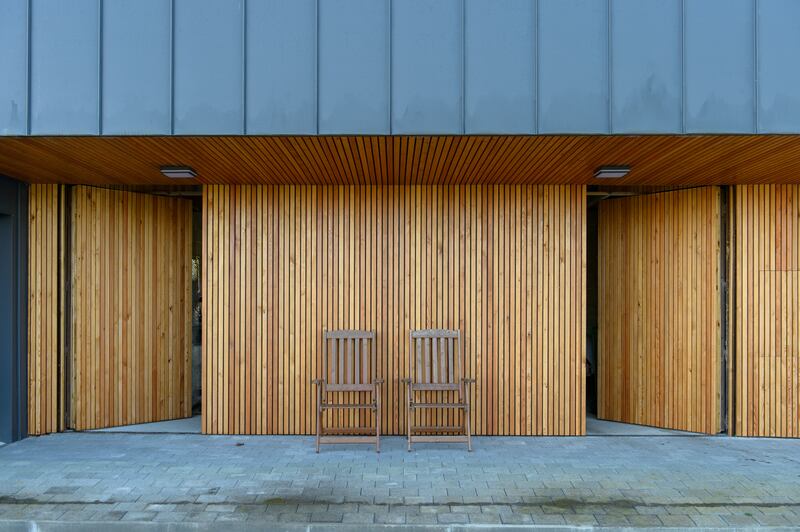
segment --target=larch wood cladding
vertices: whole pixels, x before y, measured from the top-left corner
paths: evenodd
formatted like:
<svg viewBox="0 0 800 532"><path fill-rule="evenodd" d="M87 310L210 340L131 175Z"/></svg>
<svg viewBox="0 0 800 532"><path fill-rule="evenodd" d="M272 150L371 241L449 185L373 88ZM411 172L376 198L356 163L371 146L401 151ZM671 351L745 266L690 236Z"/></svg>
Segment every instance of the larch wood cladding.
<svg viewBox="0 0 800 532"><path fill-rule="evenodd" d="M160 173L158 168L178 161L193 166L199 177L186 183L225 184L374 184L389 185L586 184L609 185L592 177L597 167L619 160L631 166L631 172L614 185L682 186L689 185L775 183L800 183L800 135L611 135L397 136L246 136L0 137L0 173L28 182L109 185L176 185Z"/></svg>
<svg viewBox="0 0 800 532"><path fill-rule="evenodd" d="M800 326L800 186L793 185L736 186L733 192L732 209L735 247L732 262L735 281L733 291L733 353L736 367L732 373L734 396L732 420L735 435L751 436L800 437Z"/></svg>
<svg viewBox="0 0 800 532"><path fill-rule="evenodd" d="M71 206L71 327L72 395L71 426L79 430L165 420L191 416L191 201L79 186L72 189Z"/></svg>
<svg viewBox="0 0 800 532"><path fill-rule="evenodd" d="M406 425L404 402L409 329L437 327L462 330L466 375L478 381L471 389L472 425L477 434L584 434L585 286L585 187L579 186L212 186L203 187L203 433L313 434L315 395L311 380L319 375L323 329L376 329L379 376L387 380L383 388L382 433L403 435Z"/></svg>
<svg viewBox="0 0 800 532"><path fill-rule="evenodd" d="M64 283L64 187L60 185L33 185L29 188L28 253L28 401L28 434L35 435L57 432L64 429L64 367L63 363L65 334L63 287Z"/></svg>
<svg viewBox="0 0 800 532"><path fill-rule="evenodd" d="M598 226L598 388L598 415L603 419L697 432L716 433L720 431L721 355L721 300L720 283L721 191L716 187L700 188L604 201L599 205Z"/></svg>

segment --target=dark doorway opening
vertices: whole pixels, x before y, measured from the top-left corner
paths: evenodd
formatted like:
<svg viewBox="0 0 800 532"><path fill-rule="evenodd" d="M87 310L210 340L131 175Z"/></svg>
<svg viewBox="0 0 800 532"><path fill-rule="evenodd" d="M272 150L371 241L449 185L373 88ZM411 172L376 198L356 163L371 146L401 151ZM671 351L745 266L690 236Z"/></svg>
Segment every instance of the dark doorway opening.
<svg viewBox="0 0 800 532"><path fill-rule="evenodd" d="M13 306L14 277L13 262L14 258L13 223L11 216L0 214L0 443L10 443L13 438L13 419L14 399L13 394L16 388L14 384L14 369Z"/></svg>

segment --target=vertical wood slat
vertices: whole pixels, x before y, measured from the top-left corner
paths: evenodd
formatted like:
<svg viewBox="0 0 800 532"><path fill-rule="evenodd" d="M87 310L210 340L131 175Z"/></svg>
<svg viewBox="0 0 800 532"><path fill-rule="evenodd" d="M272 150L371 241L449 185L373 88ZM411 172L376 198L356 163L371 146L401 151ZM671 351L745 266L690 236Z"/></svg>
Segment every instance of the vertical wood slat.
<svg viewBox="0 0 800 532"><path fill-rule="evenodd" d="M603 201L598 216L598 410L598 416L603 419L713 434L720 431L721 341L720 257L721 235L721 200L718 186Z"/></svg>
<svg viewBox="0 0 800 532"><path fill-rule="evenodd" d="M82 430L187 417L191 415L191 201L78 186L72 189L72 293L71 304L73 392L72 400L72 428Z"/></svg>
<svg viewBox="0 0 800 532"><path fill-rule="evenodd" d="M732 332L733 338L732 355L736 372L732 376L733 408L731 423L737 436L800 437L800 393L798 389L800 374L800 293L800 185L756 185L734 187L731 205L735 245L732 257Z"/></svg>
<svg viewBox="0 0 800 532"><path fill-rule="evenodd" d="M205 258L203 339L203 364L206 375L203 397L204 433L307 434L312 432L316 398L311 384L323 353L322 329L376 329L376 364L386 382L382 402L382 433L401 434L405 431L405 388L399 380L416 370L432 383L459 369L478 381L470 389L472 405L471 422L476 434L583 434L585 244L585 188L581 186L253 186L204 186L203 206ZM405 359L410 348L408 330L428 328L461 329L465 368L453 368L459 361L449 362L451 345L424 345L429 355L435 348L445 354L442 367L426 367L421 347L419 358L406 365ZM331 341L327 372L338 372L339 381L353 380L355 368L344 368L344 349L356 350ZM252 287L255 279L261 279L260 295L244 291L244 304L234 305L230 298L241 282ZM260 373L236 371L239 381L231 380L233 369L260 359L267 361ZM338 422L365 423L364 413L336 412ZM253 315L252 297L258 297L269 310ZM235 226L239 242L235 247L228 240ZM244 396L227 384L251 388ZM256 267L244 272L238 266L243 260ZM225 414L245 415L236 422ZM364 373L367 359L358 358Z"/></svg>
<svg viewBox="0 0 800 532"><path fill-rule="evenodd" d="M56 432L64 429L64 391L63 368L65 325L63 308L64 278L64 230L64 185L38 185L34 184L29 187L28 248L28 401L28 435L38 435Z"/></svg>

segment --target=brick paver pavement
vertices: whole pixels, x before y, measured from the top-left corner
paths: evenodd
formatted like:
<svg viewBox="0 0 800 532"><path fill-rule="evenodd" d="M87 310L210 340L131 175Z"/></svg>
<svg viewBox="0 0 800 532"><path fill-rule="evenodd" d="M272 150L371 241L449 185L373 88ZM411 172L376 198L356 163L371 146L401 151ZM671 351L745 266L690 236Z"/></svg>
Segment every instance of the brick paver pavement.
<svg viewBox="0 0 800 532"><path fill-rule="evenodd" d="M368 446L328 446L315 455L310 437L267 437L92 433L68 433L28 439L0 448L0 520L105 521L312 523L441 525L496 524L587 526L693 527L794 526L800 524L800 440L665 436L653 437L475 438L475 452L467 453L463 446L420 445L407 454L403 438L384 438L380 456Z"/></svg>

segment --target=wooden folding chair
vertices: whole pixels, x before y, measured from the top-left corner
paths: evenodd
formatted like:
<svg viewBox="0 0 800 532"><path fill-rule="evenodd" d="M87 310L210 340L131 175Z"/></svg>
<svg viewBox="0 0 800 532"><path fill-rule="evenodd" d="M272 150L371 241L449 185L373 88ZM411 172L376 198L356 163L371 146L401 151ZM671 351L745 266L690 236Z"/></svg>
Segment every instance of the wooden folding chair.
<svg viewBox="0 0 800 532"><path fill-rule="evenodd" d="M463 361L461 347L461 332L453 330L433 329L435 330L413 330L409 332L408 378L404 379L407 385L407 411L408 451L411 451L413 442L466 442L468 450L472 452L470 422L469 385L476 381L462 376ZM453 426L443 425L432 425L418 426L414 425L414 412L420 409L453 409L462 413L462 424ZM423 395L423 400L417 401L417 395Z"/></svg>
<svg viewBox="0 0 800 532"><path fill-rule="evenodd" d="M374 331L343 330L323 331L322 377L311 381L317 385L316 440L316 452L319 453L320 444L336 444L375 443L376 452L380 452L381 394L382 379L377 379L377 363ZM370 410L375 414L375 427L324 427L323 418L326 411L335 409ZM365 402L353 402L353 399L362 400L366 394L369 399Z"/></svg>

